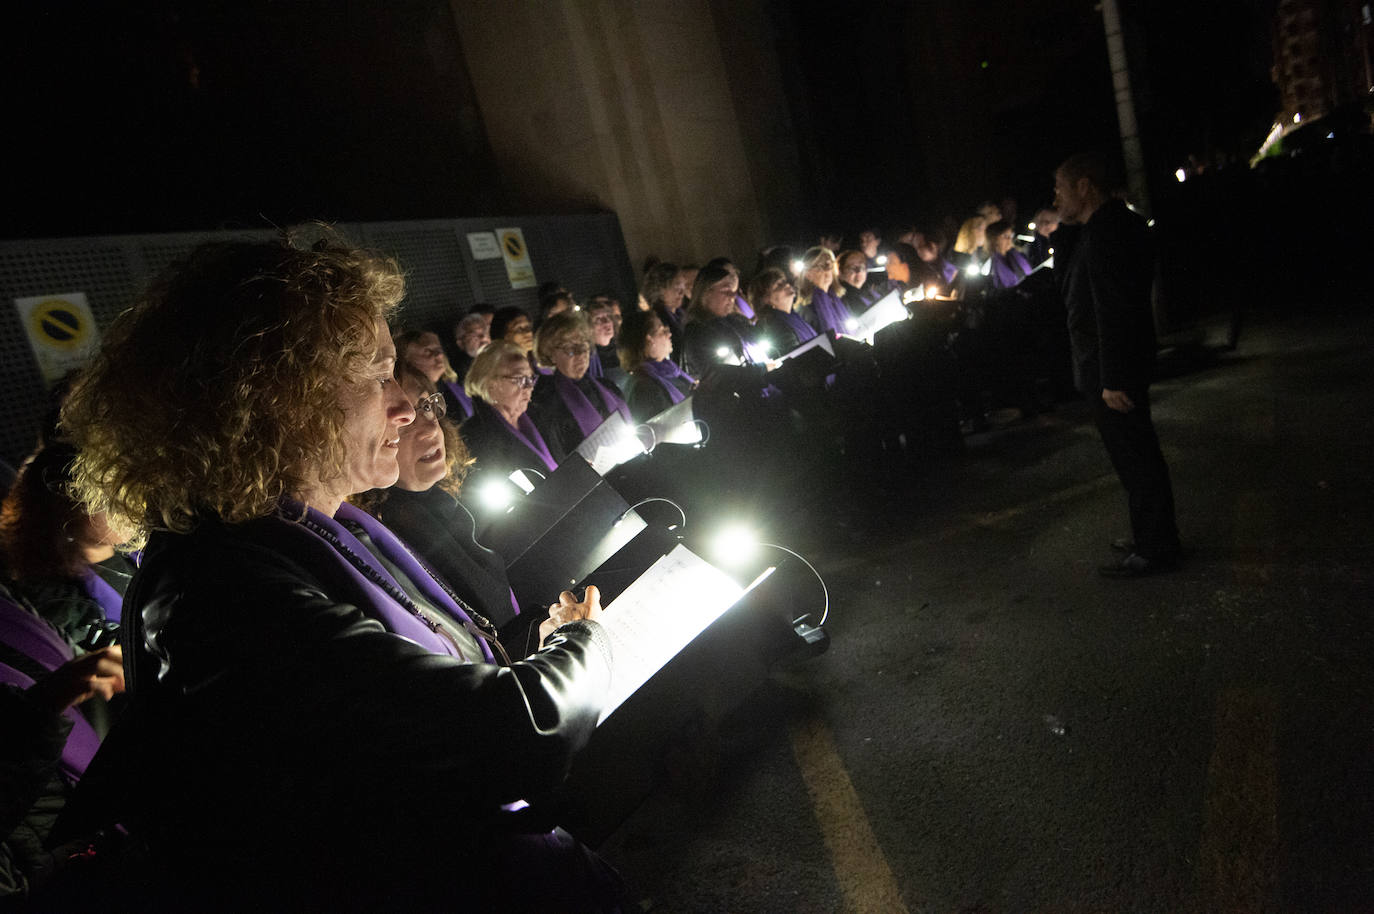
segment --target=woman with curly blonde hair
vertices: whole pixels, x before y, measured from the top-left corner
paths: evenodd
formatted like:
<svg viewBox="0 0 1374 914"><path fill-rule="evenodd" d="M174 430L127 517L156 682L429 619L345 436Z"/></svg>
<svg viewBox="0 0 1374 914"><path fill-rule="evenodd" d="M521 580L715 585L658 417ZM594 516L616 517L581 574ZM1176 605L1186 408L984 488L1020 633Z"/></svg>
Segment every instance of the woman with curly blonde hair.
<svg viewBox="0 0 1374 914"><path fill-rule="evenodd" d="M832 332L838 335L848 332L848 323L853 316L840 297L837 261L833 252L823 247L815 247L808 250L802 259L803 265L802 279L797 292L797 310L806 321L820 333Z"/></svg>
<svg viewBox="0 0 1374 914"><path fill-rule="evenodd" d="M170 909L238 908L371 910L391 906L428 910L460 905L558 907L567 891L537 877L574 865L573 896L590 909L615 892L614 877L562 831L527 834L502 810L515 799L553 787L594 727L610 673L594 587L580 604L568 593L542 628L545 649L510 667L494 663L494 639L386 527L345 501L346 496L397 482L400 432L415 421L415 407L392 376L396 353L385 321L405 292L396 263L326 240L306 251L278 242L203 246L120 317L64 408L64 425L78 448L74 485L90 510L104 510L147 547L123 606L135 730L124 742L128 802L119 819L141 835L157 871L137 884L159 887L154 903ZM462 868L414 866L416 847Z"/></svg>

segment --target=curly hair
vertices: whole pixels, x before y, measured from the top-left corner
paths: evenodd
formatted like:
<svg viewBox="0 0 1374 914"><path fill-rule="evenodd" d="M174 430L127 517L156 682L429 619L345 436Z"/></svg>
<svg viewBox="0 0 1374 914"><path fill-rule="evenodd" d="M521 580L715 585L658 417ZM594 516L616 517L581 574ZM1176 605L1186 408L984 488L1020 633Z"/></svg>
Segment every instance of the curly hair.
<svg viewBox="0 0 1374 914"><path fill-rule="evenodd" d="M107 332L103 349L74 388L62 414L63 427L78 449L72 490L93 511L107 511L111 524L136 544L154 528L186 533L207 515L234 524L270 514L282 498L345 477L344 413L340 385L362 383L378 349L378 324L392 313L404 295L404 280L396 261L325 239L307 251L292 247L287 240L263 243L233 242L204 245L158 280Z"/></svg>

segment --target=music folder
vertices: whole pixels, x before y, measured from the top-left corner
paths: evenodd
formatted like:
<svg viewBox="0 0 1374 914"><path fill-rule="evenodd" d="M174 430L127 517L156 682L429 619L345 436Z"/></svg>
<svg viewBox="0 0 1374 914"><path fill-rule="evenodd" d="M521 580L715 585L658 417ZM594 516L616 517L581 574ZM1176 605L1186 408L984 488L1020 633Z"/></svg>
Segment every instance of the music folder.
<svg viewBox="0 0 1374 914"><path fill-rule="evenodd" d="M858 340L871 342L872 338L881 330L893 323L907 318L909 313L902 301L901 291L895 289L880 299L862 314L855 318L853 324L847 328L845 335Z"/></svg>
<svg viewBox="0 0 1374 914"><path fill-rule="evenodd" d="M570 454L549 477L516 502L509 512L494 519L482 534L484 543L506 559L509 582L521 606L546 606L556 600L559 593L573 586L613 555L645 527L645 523L624 500L580 455Z"/></svg>

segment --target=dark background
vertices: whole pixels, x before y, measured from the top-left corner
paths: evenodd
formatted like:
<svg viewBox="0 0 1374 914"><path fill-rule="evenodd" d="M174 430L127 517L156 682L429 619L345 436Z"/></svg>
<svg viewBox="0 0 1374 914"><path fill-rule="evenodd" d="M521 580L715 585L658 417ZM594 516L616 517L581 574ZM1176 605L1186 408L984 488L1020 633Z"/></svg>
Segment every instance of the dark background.
<svg viewBox="0 0 1374 914"><path fill-rule="evenodd" d="M255 226L316 218L365 221L499 213L511 206L489 147L447 0L360 0L352 2L141 0L112 7L58 0L15 13L4 73L12 105L10 145L14 187L0 230L8 238ZM764 0L774 30L811 209L803 218L817 228L957 218L986 198L1016 197L1025 217L1050 199L1050 171L1068 153L1084 147L1117 148L1117 130L1100 12L1091 1L968 3L878 0L853 8L810 0ZM1248 157L1259 146L1278 104L1269 74L1271 0L1183 3L1123 0L1140 118L1153 179L1167 178L1189 153L1213 160Z"/></svg>

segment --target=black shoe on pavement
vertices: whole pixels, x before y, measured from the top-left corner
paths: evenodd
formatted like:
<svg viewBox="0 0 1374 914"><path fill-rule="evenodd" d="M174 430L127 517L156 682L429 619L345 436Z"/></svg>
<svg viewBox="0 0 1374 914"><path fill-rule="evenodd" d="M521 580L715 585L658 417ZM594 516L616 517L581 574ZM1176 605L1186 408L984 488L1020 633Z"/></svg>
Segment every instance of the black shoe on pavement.
<svg viewBox="0 0 1374 914"><path fill-rule="evenodd" d="M1177 557L1166 559L1151 559L1132 551L1118 562L1100 567L1099 571L1104 577L1119 578L1136 578L1174 570L1178 565Z"/></svg>

